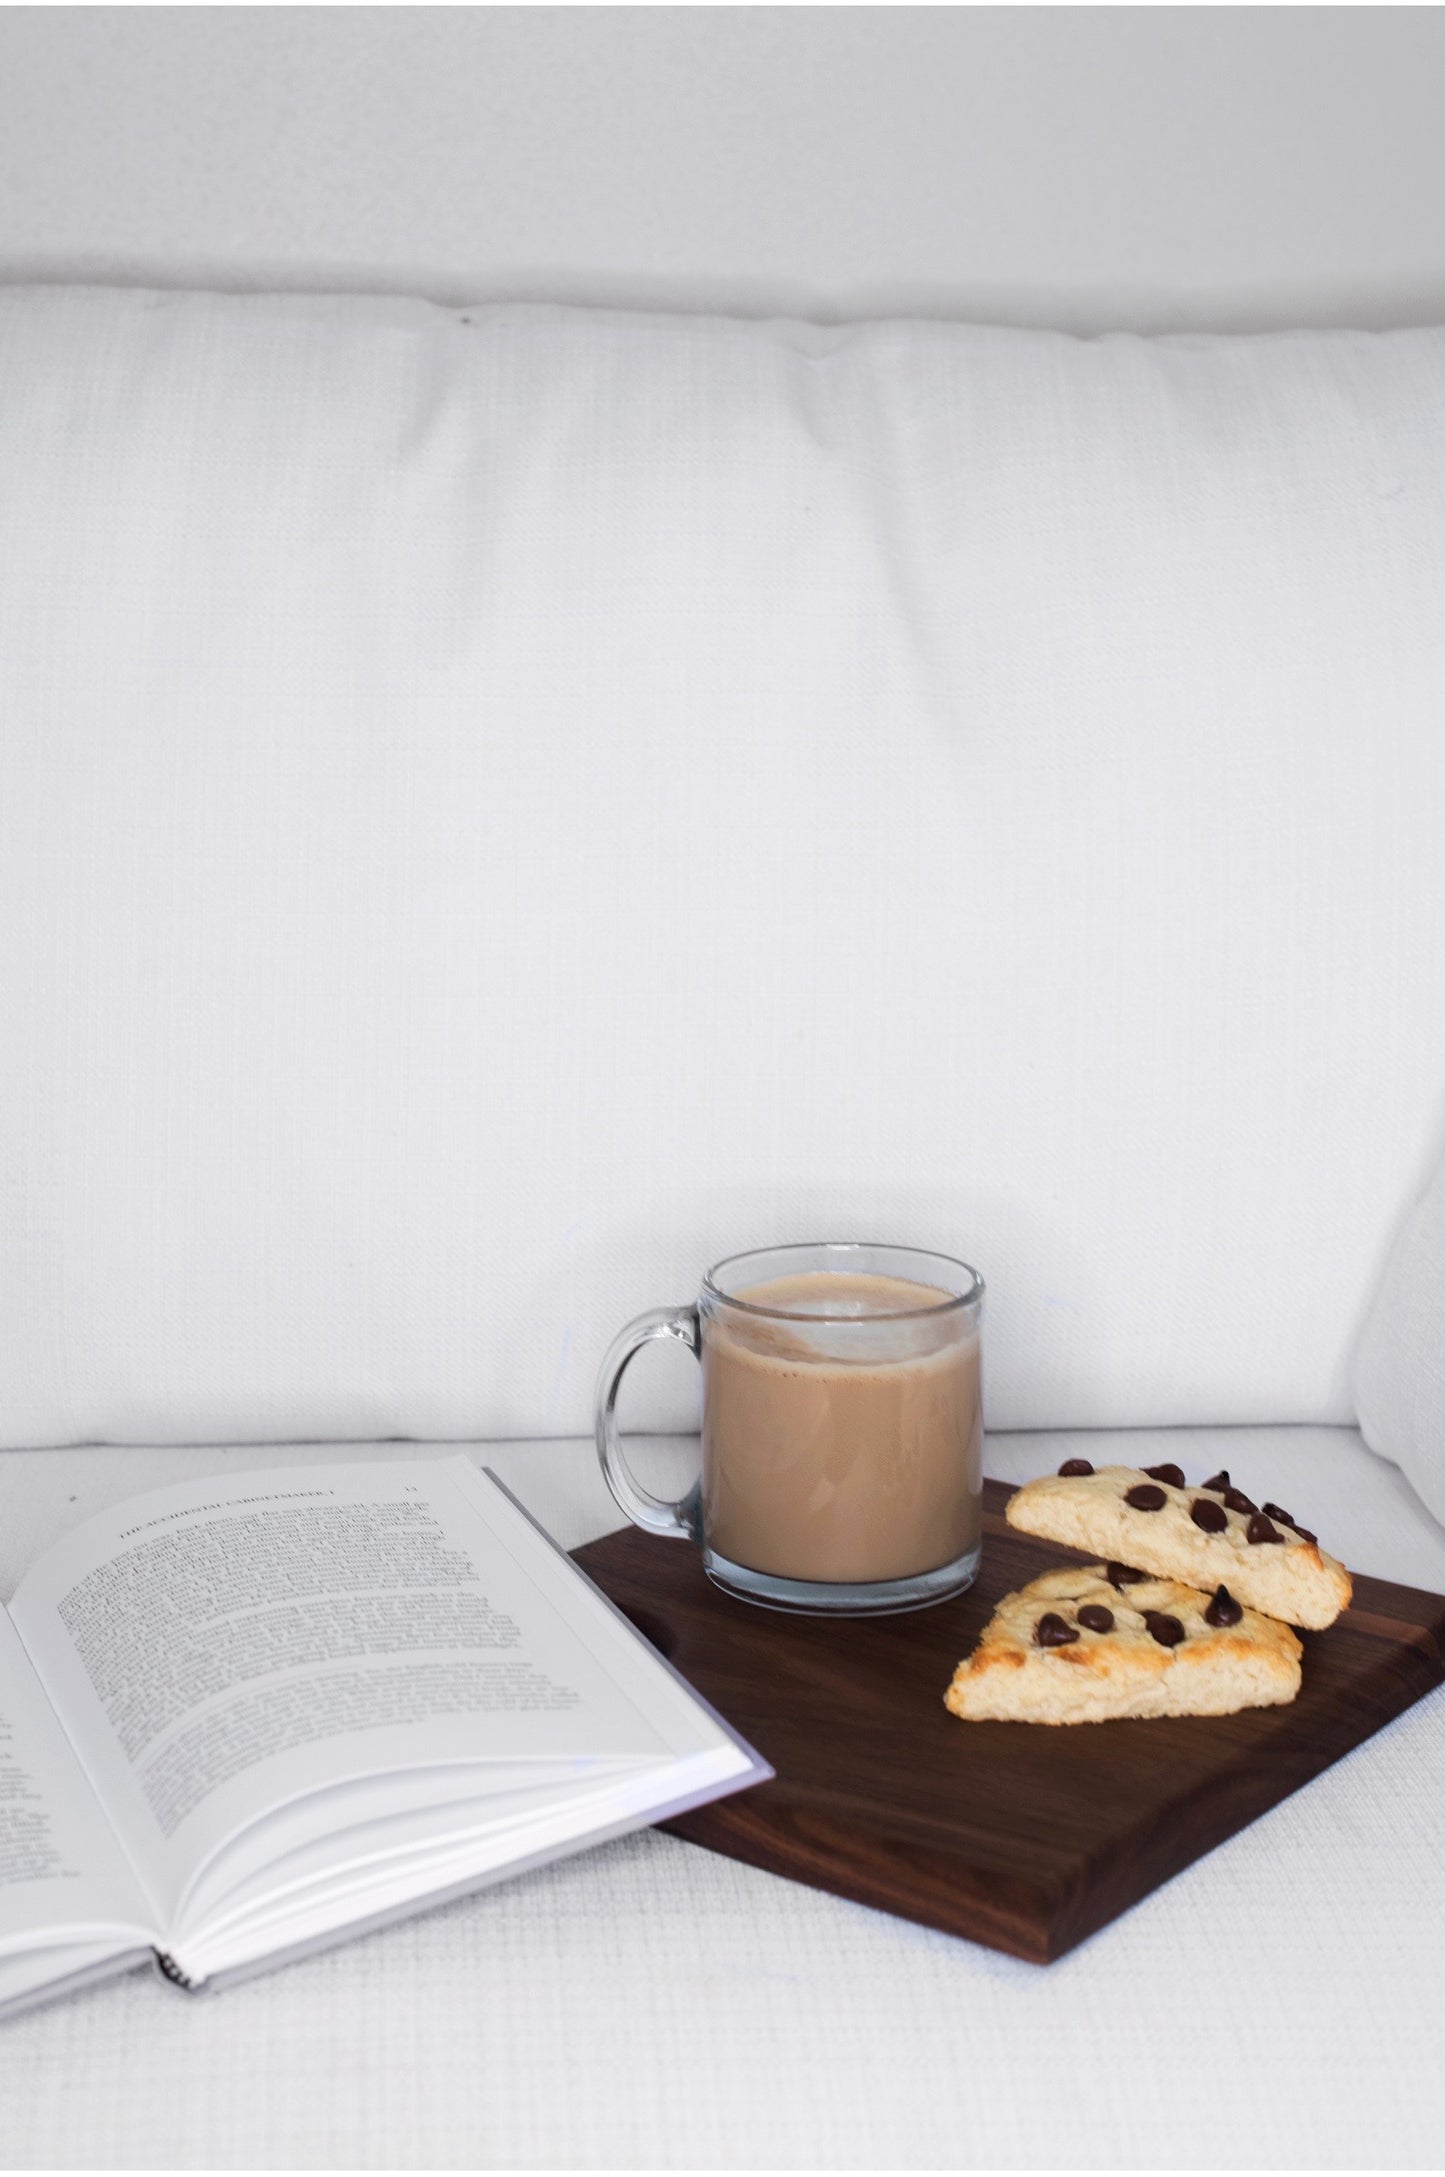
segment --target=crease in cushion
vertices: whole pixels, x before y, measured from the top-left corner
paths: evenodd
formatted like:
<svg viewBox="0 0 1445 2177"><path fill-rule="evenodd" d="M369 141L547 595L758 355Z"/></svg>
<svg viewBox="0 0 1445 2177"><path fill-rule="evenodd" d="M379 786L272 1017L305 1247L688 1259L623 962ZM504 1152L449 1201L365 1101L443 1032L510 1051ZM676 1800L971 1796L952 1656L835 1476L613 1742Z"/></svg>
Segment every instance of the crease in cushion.
<svg viewBox="0 0 1445 2177"><path fill-rule="evenodd" d="M1412 1208L1392 1249L1354 1356L1354 1385L1360 1430L1370 1448L1399 1467L1438 1519L1445 1520L1445 1164L1443 1160L1424 1195Z"/></svg>
<svg viewBox="0 0 1445 2177"><path fill-rule="evenodd" d="M625 1316L691 1294L710 1259L769 1241L830 1235L912 1240L976 1261L990 1282L986 1393L995 1428L1352 1419L1349 1362L1366 1301L1434 1129L1445 1064L1445 736L1445 331L1094 340L946 325L791 326L531 308L0 289L0 1443L505 1437L585 1430L597 1360ZM696 1386L647 1357L625 1387L629 1419L687 1426Z"/></svg>

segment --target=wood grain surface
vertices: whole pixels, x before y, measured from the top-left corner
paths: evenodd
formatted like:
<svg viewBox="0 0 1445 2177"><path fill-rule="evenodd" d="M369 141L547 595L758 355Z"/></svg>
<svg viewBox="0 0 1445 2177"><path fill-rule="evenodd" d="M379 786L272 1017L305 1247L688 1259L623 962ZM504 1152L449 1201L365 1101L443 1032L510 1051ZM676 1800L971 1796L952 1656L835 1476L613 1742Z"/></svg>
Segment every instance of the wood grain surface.
<svg viewBox="0 0 1445 2177"><path fill-rule="evenodd" d="M763 1868L1040 1963L1051 1962L1316 1775L1445 1680L1445 1597L1357 1576L1353 1607L1326 1632L1304 1634L1303 1689L1293 1705L1226 1717L1119 1721L1065 1728L957 1721L941 1705L956 1661L971 1650L1000 1596L1078 1553L1014 1533L1002 1517L1010 1488L986 1482L983 1572L970 1593L929 1610L891 1618L822 1620L765 1611L714 1588L689 1547L628 1528L574 1552L578 1563L697 1688L776 1767L776 1779L661 1825L676 1835Z"/></svg>

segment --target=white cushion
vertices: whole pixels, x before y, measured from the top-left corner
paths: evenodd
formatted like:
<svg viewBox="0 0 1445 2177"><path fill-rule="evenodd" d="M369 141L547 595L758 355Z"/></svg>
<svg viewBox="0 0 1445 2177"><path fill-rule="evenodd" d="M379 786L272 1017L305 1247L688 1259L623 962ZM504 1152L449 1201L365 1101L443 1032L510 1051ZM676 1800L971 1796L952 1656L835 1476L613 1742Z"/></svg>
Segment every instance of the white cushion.
<svg viewBox="0 0 1445 2177"><path fill-rule="evenodd" d="M1398 1464L1437 1518L1445 1519L1445 1165L1443 1161L1421 1199L1414 1205L1391 1252L1355 1355L1354 1385L1361 1432L1374 1451Z"/></svg>
<svg viewBox="0 0 1445 2177"><path fill-rule="evenodd" d="M1438 1693L1053 1967L1043 1970L777 1878L649 1831L211 1998L185 1999L150 1974L74 1997L0 2027L0 2135L7 2167L1177 2169L1436 2168L1445 2119L1439 2027L1445 1993L1445 1697ZM990 1470L1014 1480L1055 1467L1072 1452L1178 1461L1194 1476L1227 1463L1254 1493L1291 1504L1358 1568L1445 1587L1445 1534L1351 1429L1283 1428L1134 1434L1128 1440L1013 1437L989 1442ZM44 1543L104 1504L165 1481L257 1463L255 1450L14 1453L0 1462L0 1574L7 1589ZM478 1452L569 1543L617 1523L589 1445L490 1446ZM307 1445L276 1449L278 1463L315 1460Z"/></svg>
<svg viewBox="0 0 1445 2177"><path fill-rule="evenodd" d="M816 328L556 311L17 289L0 296L0 1020L0 1442L506 1434L584 1429L599 1353L623 1316L689 1294L707 1260L742 1245L822 1235L916 1239L975 1260L990 1280L989 1402L996 1425L1351 1418L1348 1355L1389 1234L1417 1180L1445 1072L1445 866L1438 852L1445 696L1445 332L1094 340L940 325ZM634 1410L679 1420L689 1386Z"/></svg>

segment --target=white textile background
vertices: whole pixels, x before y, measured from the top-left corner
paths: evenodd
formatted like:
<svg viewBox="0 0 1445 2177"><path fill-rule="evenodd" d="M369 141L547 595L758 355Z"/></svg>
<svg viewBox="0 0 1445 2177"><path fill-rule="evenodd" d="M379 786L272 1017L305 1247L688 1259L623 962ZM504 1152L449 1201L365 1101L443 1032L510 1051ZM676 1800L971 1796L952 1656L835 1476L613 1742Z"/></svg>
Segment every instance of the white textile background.
<svg viewBox="0 0 1445 2177"><path fill-rule="evenodd" d="M1393 1228L1433 1151L1445 1085L1445 617L1445 332L1089 340L938 325L819 328L523 309L17 289L0 295L0 833L0 1443L506 1436L583 1430L599 1354L625 1315L691 1293L707 1260L744 1245L828 1235L916 1240L974 1260L988 1277L987 1392L993 1426L1351 1418L1348 1355ZM631 1405L661 1426L688 1418L687 1384Z"/></svg>
<svg viewBox="0 0 1445 2177"><path fill-rule="evenodd" d="M190 2002L147 1974L0 2027L6 2071L4 2165L17 2168L1055 2168L1438 2169L1442 2123L1438 2014L1445 1987L1436 1927L1443 1771L1439 1718L1413 1714L1346 1766L1264 1819L1077 1953L1043 1972L647 1832L256 1983Z"/></svg>

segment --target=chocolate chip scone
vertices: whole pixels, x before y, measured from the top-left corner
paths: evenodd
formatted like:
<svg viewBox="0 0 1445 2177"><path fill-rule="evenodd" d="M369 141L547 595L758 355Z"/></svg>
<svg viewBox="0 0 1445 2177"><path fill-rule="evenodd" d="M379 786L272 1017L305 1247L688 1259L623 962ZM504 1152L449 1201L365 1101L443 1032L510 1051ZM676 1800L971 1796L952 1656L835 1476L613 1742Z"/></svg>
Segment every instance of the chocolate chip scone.
<svg viewBox="0 0 1445 2177"><path fill-rule="evenodd" d="M1053 1569L1002 1600L972 1656L960 1663L943 1700L952 1713L965 1720L1008 1720L1060 1725L1124 1718L1228 1714L1244 1708L1287 1704L1299 1689L1301 1644L1287 1624L1245 1608L1222 1587L1212 1596L1178 1582L1148 1578L1125 1567L1096 1565Z"/></svg>
<svg viewBox="0 0 1445 2177"><path fill-rule="evenodd" d="M1343 1565L1320 1549L1316 1537L1275 1504L1256 1505L1221 1472L1196 1488L1187 1488L1181 1468L1167 1464L1143 1470L1115 1465L1095 1470L1086 1459L1070 1459L1057 1474L1028 1482L1008 1501L1008 1523L1026 1533L1094 1553L1209 1590L1221 1584L1253 1610L1312 1630L1329 1626L1350 1601L1353 1582Z"/></svg>

